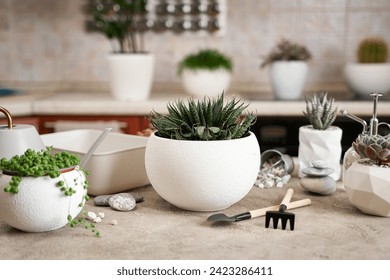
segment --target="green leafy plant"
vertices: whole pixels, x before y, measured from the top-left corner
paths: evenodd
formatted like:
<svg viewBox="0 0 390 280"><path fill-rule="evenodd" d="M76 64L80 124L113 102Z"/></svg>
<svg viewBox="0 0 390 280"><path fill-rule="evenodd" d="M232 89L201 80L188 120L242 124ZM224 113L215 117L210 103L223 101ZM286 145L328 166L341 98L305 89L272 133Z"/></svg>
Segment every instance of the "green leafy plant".
<svg viewBox="0 0 390 280"><path fill-rule="evenodd" d="M380 166L385 164L390 165L390 135L383 136L378 134L374 135L366 134L360 134L352 145L355 151L364 159L368 159L372 161L376 164Z"/></svg>
<svg viewBox="0 0 390 280"><path fill-rule="evenodd" d="M261 68L263 68L267 65L272 63L276 61L306 61L311 59L311 54L306 47L300 44L292 42L286 39L281 39L281 41L272 49L268 55L267 54L261 64Z"/></svg>
<svg viewBox="0 0 390 280"><path fill-rule="evenodd" d="M303 113L309 120L314 129L321 130L325 130L332 125L336 118L337 114L337 108L338 107L334 108L334 98L327 99L327 92L321 92L319 97L315 93L313 97L305 97L306 109Z"/></svg>
<svg viewBox="0 0 390 280"><path fill-rule="evenodd" d="M157 130L157 135L165 138L181 140L224 140L241 138L247 135L251 126L256 120L256 116L250 113L242 114L248 105L234 98L225 104L223 93L216 98L206 98L196 101L190 98L186 104L183 100L179 100L172 104L168 104L168 114L164 115L153 111L149 118L151 123Z"/></svg>
<svg viewBox="0 0 390 280"><path fill-rule="evenodd" d="M231 59L226 55L222 53L217 50L211 49L204 49L194 53L189 54L182 59L179 63L177 68L177 72L179 77L185 69L195 70L200 69L213 70L220 69L224 69L231 72L233 68L233 64Z"/></svg>
<svg viewBox="0 0 390 280"><path fill-rule="evenodd" d="M385 63L387 60L388 53L388 49L386 41L384 39L377 37L373 37L371 38L367 38L361 41L359 45L357 53L358 61L360 63Z"/></svg>
<svg viewBox="0 0 390 280"><path fill-rule="evenodd" d="M65 151L52 155L52 147L49 147L45 150L39 151L35 151L31 149L27 149L23 155L15 155L10 159L2 158L0 161L0 168L4 174L8 174L12 176L9 184L5 186L4 191L12 194L17 195L19 191L19 184L24 176L35 177L48 176L53 179L61 176L61 169L73 168L78 168L77 165L81 162L78 156ZM95 229L95 225L89 222L82 216L74 220L69 214L67 217L69 226L73 227L78 224L81 224L88 229L92 229L92 231L96 236L100 236L100 232ZM75 190L67 185L66 181L62 180L57 182L56 187L66 196L71 196L77 192ZM89 196L85 194L78 206L83 207L86 201L89 200ZM88 187L88 180L84 182L79 182L75 181L75 184L83 184L83 187L86 191ZM83 170L84 174L89 175L88 171Z"/></svg>
<svg viewBox="0 0 390 280"><path fill-rule="evenodd" d="M116 41L120 47L118 51L114 45L113 48L114 52L125 53L135 53L144 52L143 47L143 33L148 29L145 17L147 13L147 0L88 0L83 10L88 17L86 23L87 30L103 33L108 39Z"/></svg>

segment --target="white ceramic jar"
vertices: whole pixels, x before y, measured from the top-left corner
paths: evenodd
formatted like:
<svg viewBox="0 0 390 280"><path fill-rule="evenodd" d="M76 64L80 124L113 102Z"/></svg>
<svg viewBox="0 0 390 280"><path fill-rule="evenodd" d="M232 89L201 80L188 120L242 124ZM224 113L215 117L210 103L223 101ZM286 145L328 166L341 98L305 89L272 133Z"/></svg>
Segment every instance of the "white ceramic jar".
<svg viewBox="0 0 390 280"><path fill-rule="evenodd" d="M62 227L68 223L67 217L70 215L74 218L79 214L82 209L79 205L86 194L84 187L86 179L84 172L77 168L73 170L63 173L57 178L50 178L49 176L37 177L23 177L18 187L19 191L17 194L6 192L4 190L11 180L11 176L0 173L0 220L13 227L23 231L32 232L42 232L54 230ZM66 196L56 184L61 180L65 182L67 187L71 187L77 192L70 196Z"/></svg>

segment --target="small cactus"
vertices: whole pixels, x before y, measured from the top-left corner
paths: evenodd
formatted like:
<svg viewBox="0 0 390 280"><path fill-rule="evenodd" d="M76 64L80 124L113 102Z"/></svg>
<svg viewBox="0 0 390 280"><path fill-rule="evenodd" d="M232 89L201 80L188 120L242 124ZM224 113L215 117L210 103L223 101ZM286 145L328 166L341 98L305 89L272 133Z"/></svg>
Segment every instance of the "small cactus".
<svg viewBox="0 0 390 280"><path fill-rule="evenodd" d="M381 38L377 38L373 37L374 38L368 38L361 41L359 45L357 54L359 63L383 63L387 61L388 51L387 45L385 40Z"/></svg>
<svg viewBox="0 0 390 280"><path fill-rule="evenodd" d="M338 107L334 108L334 98L327 99L327 92L321 92L319 98L316 93L312 98L305 97L306 109L303 113L309 120L314 129L321 130L325 130L332 125L336 118L337 112L337 108Z"/></svg>
<svg viewBox="0 0 390 280"><path fill-rule="evenodd" d="M390 162L390 135L384 136L378 134L374 135L365 134L361 134L352 144L353 147L358 154L363 158L371 160L378 165L389 164Z"/></svg>

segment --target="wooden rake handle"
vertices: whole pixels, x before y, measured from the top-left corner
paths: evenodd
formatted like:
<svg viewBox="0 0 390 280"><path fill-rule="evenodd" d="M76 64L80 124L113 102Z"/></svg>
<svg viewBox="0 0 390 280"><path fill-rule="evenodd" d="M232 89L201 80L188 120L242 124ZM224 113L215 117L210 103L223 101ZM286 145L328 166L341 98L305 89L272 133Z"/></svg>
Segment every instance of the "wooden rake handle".
<svg viewBox="0 0 390 280"><path fill-rule="evenodd" d="M251 214L251 218L262 217L260 216L265 216L266 212L269 211L278 211L280 205L276 205L272 206L254 210L248 212ZM286 203L287 209L293 209L297 208L311 205L311 200L309 199L303 199L301 200L295 201L293 202Z"/></svg>

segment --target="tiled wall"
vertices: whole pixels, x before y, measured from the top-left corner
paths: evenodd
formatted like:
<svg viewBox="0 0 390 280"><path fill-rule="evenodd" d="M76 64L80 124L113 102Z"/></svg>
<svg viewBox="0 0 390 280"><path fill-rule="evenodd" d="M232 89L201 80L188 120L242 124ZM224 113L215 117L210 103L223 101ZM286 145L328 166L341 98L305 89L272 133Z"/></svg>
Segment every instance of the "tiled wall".
<svg viewBox="0 0 390 280"><path fill-rule="evenodd" d="M203 47L216 47L232 56L235 66L233 82L240 84L268 84L267 71L259 68L262 56L283 36L305 44L313 54L308 80L309 84L335 84L343 82L342 71L344 62L354 60L357 42L370 34L382 36L390 43L390 1L386 0L227 0L228 11L226 33L223 37L178 36L171 33L156 34L148 33L145 39L147 49L154 53L156 57L155 82L180 82L176 74L176 64L183 55ZM106 82L108 76L105 56L110 50L110 43L100 34L86 33L84 29L84 16L81 10L82 1L74 0L63 1L41 0L0 0L0 81L37 82Z"/></svg>

